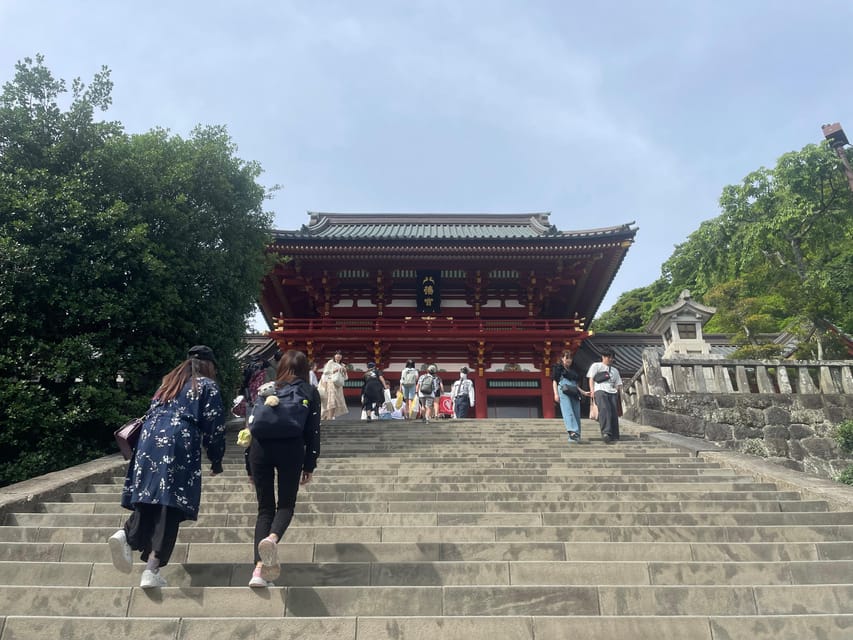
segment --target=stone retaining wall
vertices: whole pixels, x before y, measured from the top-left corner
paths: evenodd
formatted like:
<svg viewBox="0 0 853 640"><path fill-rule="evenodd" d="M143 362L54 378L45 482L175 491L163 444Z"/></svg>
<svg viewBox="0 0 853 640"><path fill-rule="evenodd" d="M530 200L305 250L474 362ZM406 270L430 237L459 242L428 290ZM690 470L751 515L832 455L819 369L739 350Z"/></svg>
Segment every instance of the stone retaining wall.
<svg viewBox="0 0 853 640"><path fill-rule="evenodd" d="M671 393L664 396L641 395L630 418L642 424L657 427L666 431L708 440L728 448L760 456L789 468L813 473L825 478L833 478L853 462L853 457L843 455L834 437L835 426L853 417L853 396L845 394L761 394Z"/></svg>

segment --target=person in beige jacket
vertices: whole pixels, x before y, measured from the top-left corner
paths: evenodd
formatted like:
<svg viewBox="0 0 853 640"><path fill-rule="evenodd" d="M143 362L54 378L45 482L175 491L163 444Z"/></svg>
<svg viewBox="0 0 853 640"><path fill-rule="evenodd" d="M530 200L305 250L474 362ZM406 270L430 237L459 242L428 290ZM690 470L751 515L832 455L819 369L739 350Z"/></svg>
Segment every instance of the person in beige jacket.
<svg viewBox="0 0 853 640"><path fill-rule="evenodd" d="M343 356L342 352L338 350L331 359L326 362L318 387L321 397L321 419L326 420L333 420L348 413L348 410L344 394L344 384L348 378L346 365L342 362Z"/></svg>

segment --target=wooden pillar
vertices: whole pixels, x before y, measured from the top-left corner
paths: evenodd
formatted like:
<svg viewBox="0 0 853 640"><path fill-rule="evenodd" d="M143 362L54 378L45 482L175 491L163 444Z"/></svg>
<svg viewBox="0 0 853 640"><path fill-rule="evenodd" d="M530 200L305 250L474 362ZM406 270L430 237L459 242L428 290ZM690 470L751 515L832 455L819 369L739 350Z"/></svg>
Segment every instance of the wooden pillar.
<svg viewBox="0 0 853 640"><path fill-rule="evenodd" d="M548 419L556 418L555 404L553 398L553 386L551 380L552 367L551 362L551 340L545 342L543 353L543 360L541 368L542 373L540 382L542 417Z"/></svg>
<svg viewBox="0 0 853 640"><path fill-rule="evenodd" d="M485 341L479 340L476 347L477 369L477 375L475 381L475 418L488 418L488 394L485 373L486 367Z"/></svg>
<svg viewBox="0 0 853 640"><path fill-rule="evenodd" d="M477 366L477 374L473 379L475 394L475 398L474 417L480 419L484 419L488 417L488 405L487 388L484 367Z"/></svg>

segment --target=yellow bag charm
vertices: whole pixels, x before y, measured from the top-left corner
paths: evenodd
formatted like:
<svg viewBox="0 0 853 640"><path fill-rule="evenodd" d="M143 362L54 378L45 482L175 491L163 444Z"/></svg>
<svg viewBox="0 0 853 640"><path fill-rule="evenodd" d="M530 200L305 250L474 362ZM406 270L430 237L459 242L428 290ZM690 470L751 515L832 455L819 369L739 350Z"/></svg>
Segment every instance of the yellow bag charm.
<svg viewBox="0 0 853 640"><path fill-rule="evenodd" d="M246 428L239 431L237 439L237 445L246 448L250 446L252 438L251 432Z"/></svg>

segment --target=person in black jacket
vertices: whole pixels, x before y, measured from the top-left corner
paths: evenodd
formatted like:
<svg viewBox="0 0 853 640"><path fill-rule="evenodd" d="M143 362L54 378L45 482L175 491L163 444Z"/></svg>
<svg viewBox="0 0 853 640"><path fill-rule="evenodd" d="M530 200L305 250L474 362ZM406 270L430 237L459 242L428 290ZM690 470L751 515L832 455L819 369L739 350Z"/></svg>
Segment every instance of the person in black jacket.
<svg viewBox="0 0 853 640"><path fill-rule="evenodd" d="M255 486L258 508L254 539L255 545L255 567L249 587L269 587L271 581L278 577L280 568L277 557L277 545L292 520L299 486L311 481L320 451L320 398L317 389L308 383L309 373L307 357L301 351L289 350L281 358L275 383L278 390L288 385L300 385L300 392L308 398L309 408L301 437L256 437L254 433L248 455L251 477ZM276 504L275 479L277 473L278 500Z"/></svg>
<svg viewBox="0 0 853 640"><path fill-rule="evenodd" d="M368 422L374 418L378 417L379 407L384 400L384 394L386 383L381 371L377 369L374 361L367 364L368 369L364 376L362 391L363 414Z"/></svg>

